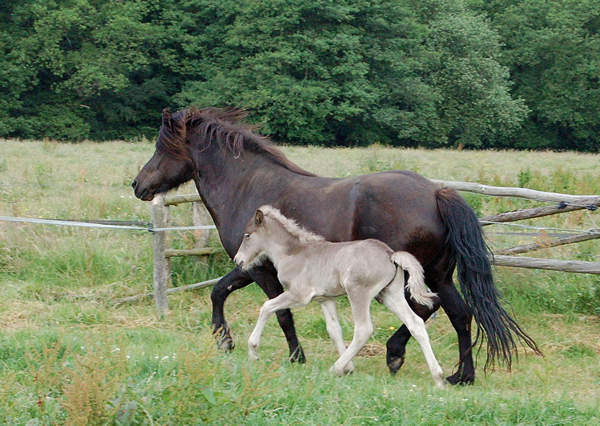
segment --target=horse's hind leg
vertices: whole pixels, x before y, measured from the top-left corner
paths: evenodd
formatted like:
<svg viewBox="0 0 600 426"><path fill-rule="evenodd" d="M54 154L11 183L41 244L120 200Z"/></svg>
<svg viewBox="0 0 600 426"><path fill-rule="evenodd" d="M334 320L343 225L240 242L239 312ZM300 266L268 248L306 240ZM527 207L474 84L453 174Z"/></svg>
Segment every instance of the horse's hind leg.
<svg viewBox="0 0 600 426"><path fill-rule="evenodd" d="M372 298L364 294L353 294L349 291L348 296L351 305L354 324L354 333L352 341L344 352L333 365L330 370L338 376L342 375L347 365L366 343L373 333L373 327L370 315L370 305Z"/></svg>
<svg viewBox="0 0 600 426"><path fill-rule="evenodd" d="M289 309L283 309L276 312L279 324L283 331L289 347L289 358L291 362L305 363L305 356L303 350L298 341L292 314ZM276 277L276 272L273 266L255 267L250 273L252 278L261 288L271 300L283 293L283 288Z"/></svg>
<svg viewBox="0 0 600 426"><path fill-rule="evenodd" d="M433 353L423 319L414 313L406 300L404 293L404 288L397 282L393 282L381 292L381 297L384 304L403 321L412 335L420 345L435 383L439 387L443 387L443 372Z"/></svg>
<svg viewBox="0 0 600 426"><path fill-rule="evenodd" d="M472 315L470 309L461 297L451 280L446 284L440 285L437 291L441 299L443 308L450 320L458 336L459 361L456 373L445 379L451 384L473 384L475 377L475 373L472 352L471 327Z"/></svg>
<svg viewBox="0 0 600 426"><path fill-rule="evenodd" d="M339 356L340 356L345 352L346 348L343 338L342 330L338 318L336 308L336 303L334 299L329 299L321 302L321 307L325 318L327 331L334 344ZM344 366L344 373L350 373L355 369L351 360Z"/></svg>
<svg viewBox="0 0 600 426"><path fill-rule="evenodd" d="M233 349L235 345L231 335L229 327L224 316L224 306L226 298L234 291L250 284L252 280L248 274L239 268L235 268L221 279L214 287L211 293L212 309L212 316L213 332L217 339L217 344L219 348L229 351Z"/></svg>

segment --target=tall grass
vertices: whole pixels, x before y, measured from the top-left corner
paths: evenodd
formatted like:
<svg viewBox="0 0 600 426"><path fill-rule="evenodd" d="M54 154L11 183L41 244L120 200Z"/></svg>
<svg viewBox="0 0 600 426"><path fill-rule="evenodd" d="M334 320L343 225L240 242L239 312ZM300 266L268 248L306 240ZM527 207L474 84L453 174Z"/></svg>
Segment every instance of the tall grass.
<svg viewBox="0 0 600 426"><path fill-rule="evenodd" d="M299 337L307 353L308 363L302 366L288 364L285 340L275 321L268 323L260 352L263 360L253 364L247 360L245 343L265 297L255 285L233 293L225 308L238 347L231 354L217 352L210 331L210 289L169 296L170 315L158 322L152 301L115 307L114 299L151 290L152 259L150 234L142 231L111 231L0 223L0 423L15 424L87 424L290 423L327 424L552 423L597 424L600 420L600 278L593 276L497 267L496 281L519 323L537 340L546 356L541 359L524 350L512 372L501 369L486 375L479 369L475 386L436 391L417 345L409 343L406 363L396 377L390 377L385 366L385 341L399 325L394 316L375 303L372 308L376 330L368 346L356 360L356 373L344 378L331 377L326 371L336 358L317 305L294 311ZM149 220L148 205L134 198L129 183L154 150L150 143L127 144L122 142L69 144L5 141L0 141L0 215L79 219ZM600 180L597 173L598 155L567 153L432 151L377 146L366 149L327 149L312 147L283 147L291 160L320 175L345 176L397 168L413 170L430 177L583 194L600 194ZM210 279L228 271L233 264L222 251L206 259L173 258L173 286ZM456 334L442 311L428 325L434 350L446 372L450 374L457 360ZM531 225L571 229L598 228L598 213L585 210L529 221ZM536 205L529 201L464 194L479 215ZM535 256L599 261L598 242L540 250ZM506 234L512 227L485 230L494 249L533 241L531 236ZM340 316L345 337L350 339L353 325L346 300L339 300ZM187 249L195 244L191 233L172 233L169 237L172 246ZM171 208L173 223L190 224L189 205ZM188 185L178 191L188 193L195 190ZM214 234L209 244L220 246Z"/></svg>

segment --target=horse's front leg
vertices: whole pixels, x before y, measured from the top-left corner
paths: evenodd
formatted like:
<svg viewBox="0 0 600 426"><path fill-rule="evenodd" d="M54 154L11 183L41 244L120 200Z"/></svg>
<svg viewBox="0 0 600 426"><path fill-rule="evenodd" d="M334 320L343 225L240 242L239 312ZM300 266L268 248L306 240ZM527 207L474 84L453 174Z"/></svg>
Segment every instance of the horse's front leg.
<svg viewBox="0 0 600 426"><path fill-rule="evenodd" d="M253 281L247 273L236 267L236 268L224 276L214 287L211 294L212 308L212 316L213 332L217 340L217 344L219 348L228 351L232 350L235 346L227 323L224 316L224 306L226 298L235 290L245 287Z"/></svg>
<svg viewBox="0 0 600 426"><path fill-rule="evenodd" d="M289 358L291 362L305 363L305 356L303 350L298 341L292 314L289 309L280 309L276 313L279 324L283 331L289 347ZM273 266L269 264L250 270L250 274L252 278L261 288L270 299L272 299L283 293L283 288L277 278L277 273Z"/></svg>
<svg viewBox="0 0 600 426"><path fill-rule="evenodd" d="M276 312L283 309L287 309L293 306L302 305L290 293L284 292L278 296L265 302L261 308L256 325L248 340L248 344L249 358L252 360L256 360L259 358L258 353L258 349L262 333L267 322L271 315Z"/></svg>

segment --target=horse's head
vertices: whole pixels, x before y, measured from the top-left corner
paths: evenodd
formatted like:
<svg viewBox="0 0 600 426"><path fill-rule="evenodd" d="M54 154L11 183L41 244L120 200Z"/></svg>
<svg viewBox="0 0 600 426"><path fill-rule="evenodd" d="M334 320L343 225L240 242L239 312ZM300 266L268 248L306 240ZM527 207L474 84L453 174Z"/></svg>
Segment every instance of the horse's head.
<svg viewBox="0 0 600 426"><path fill-rule="evenodd" d="M155 194L166 192L192 179L194 168L189 149L186 128L186 111L180 111L172 115L166 108L163 110L162 123L154 154L137 175L132 184L136 197L146 201L152 200Z"/></svg>

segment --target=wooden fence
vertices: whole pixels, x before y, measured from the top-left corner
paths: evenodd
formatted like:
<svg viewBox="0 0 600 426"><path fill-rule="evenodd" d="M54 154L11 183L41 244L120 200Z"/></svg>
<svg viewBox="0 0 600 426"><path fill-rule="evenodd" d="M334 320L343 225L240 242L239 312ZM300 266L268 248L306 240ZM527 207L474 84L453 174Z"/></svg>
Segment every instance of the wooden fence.
<svg viewBox="0 0 600 426"><path fill-rule="evenodd" d="M481 226L487 226L499 223L512 222L585 209L592 211L596 210L600 204L600 195L574 195L545 192L522 188L489 186L475 183L437 180L432 180L441 185L464 191L492 196L525 198L530 200L557 203L555 205L517 210L480 218ZM600 262L595 262L534 258L513 255L530 252L536 250L600 238L600 229L591 229L587 231L496 251L492 259L493 264L499 266L540 269L580 273L600 274ZM153 242L154 258L154 292L122 299L118 302L127 302L154 295L159 316L163 317L168 311L167 293L214 285L220 278L175 288L169 288L170 276L170 258L176 256L200 256L212 254L214 249L201 246L208 240L208 231L193 231L204 233L198 235L196 240L201 242L200 246L185 250L177 250L167 247L166 229L154 232ZM151 204L152 223L154 230L168 228L169 220L169 207L185 203L192 203L193 221L195 226L206 224L210 218L198 195L180 195L166 196L160 195L155 197Z"/></svg>

